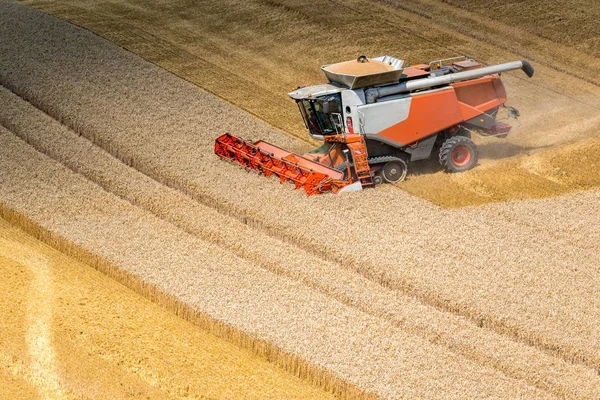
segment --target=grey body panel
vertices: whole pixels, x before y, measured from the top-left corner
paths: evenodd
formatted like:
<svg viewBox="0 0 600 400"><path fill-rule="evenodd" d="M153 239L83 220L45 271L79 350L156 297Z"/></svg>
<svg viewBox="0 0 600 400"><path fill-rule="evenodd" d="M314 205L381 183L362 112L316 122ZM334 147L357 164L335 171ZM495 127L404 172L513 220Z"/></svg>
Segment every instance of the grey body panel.
<svg viewBox="0 0 600 400"><path fill-rule="evenodd" d="M353 90L343 90L341 93L342 99L342 103L344 107L349 106L358 106L366 104L365 103L364 89L355 89Z"/></svg>
<svg viewBox="0 0 600 400"><path fill-rule="evenodd" d="M420 140L415 148L411 148L411 161L415 161L429 158L430 155L437 138L438 134L436 133L424 139Z"/></svg>
<svg viewBox="0 0 600 400"><path fill-rule="evenodd" d="M398 70L403 68L404 60L399 59L392 56L389 56L385 55L387 56L381 56L373 58L371 59L374 60L379 61L387 64L392 66L393 67Z"/></svg>
<svg viewBox="0 0 600 400"><path fill-rule="evenodd" d="M360 106L357 107L359 115L361 119L360 123L361 133L366 134L378 134L379 132L407 119L409 114L412 97L407 96L399 99ZM403 144L395 144L397 146Z"/></svg>
<svg viewBox="0 0 600 400"><path fill-rule="evenodd" d="M346 131L349 131L348 122L348 117L352 118L353 124L353 132L360 132L360 116L358 112L358 106L365 104L364 89L355 89L353 90L345 90L341 92L342 103L343 107L343 120Z"/></svg>

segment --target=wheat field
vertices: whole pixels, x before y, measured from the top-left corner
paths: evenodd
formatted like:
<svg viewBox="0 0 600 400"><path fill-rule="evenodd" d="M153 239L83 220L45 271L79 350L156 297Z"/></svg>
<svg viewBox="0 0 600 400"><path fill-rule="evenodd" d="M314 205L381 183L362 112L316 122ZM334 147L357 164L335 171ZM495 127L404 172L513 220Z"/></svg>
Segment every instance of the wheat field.
<svg viewBox="0 0 600 400"><path fill-rule="evenodd" d="M453 209L442 208L391 185L349 196L308 198L286 186L219 161L212 153L213 139L224 131L264 139L297 152L308 146L212 95L87 32L21 6L0 5L9 18L2 18L0 49L1 158L0 199L4 216L66 253L72 254L210 331L342 397L437 398L544 398L592 398L599 392L598 296L599 190L578 191L564 196L516 201L505 191L490 196L514 201ZM589 155L598 143L565 119L560 127L573 135L569 144L530 158L511 158L505 164L531 172L553 170L558 187L595 188L598 176L585 169L598 163ZM483 175L496 167L482 164L480 175L455 175L451 180L477 189L483 199L491 190ZM587 158L579 169L563 174L573 156ZM432 174L422 178L441 182L444 175ZM586 118L588 129L594 129L594 118ZM589 83L576 83L593 93ZM34 22L36 30L25 29Z"/></svg>
<svg viewBox="0 0 600 400"><path fill-rule="evenodd" d="M133 398L158 399L189 397L277 399L286 398L334 398L254 355L188 323L152 303L103 274L58 252L0 219L0 269L4 278L1 284L3 310L9 310L0 323L0 375L4 384L0 388L2 399L37 398L95 399L102 398L120 399Z"/></svg>
<svg viewBox="0 0 600 400"><path fill-rule="evenodd" d="M395 325L412 334L449 346L467 359L497 368L513 376L525 376L533 369L537 370L537 376L544 376L553 388L561 392L582 392L582 386L594 391L596 383L583 369L573 367L496 334L480 333L479 329L450 314L420 304L409 296L404 296L370 281L357 273L343 270L339 266L263 233L258 229L248 228L235 219L226 216L152 180L121 163L100 149L89 146L88 142L17 96L3 89L0 94L4 110L4 122L14 133L37 149L112 192L172 223L185 231L210 241L274 273L286 275L344 303L374 316L385 316ZM556 369L561 371L560 380L553 376ZM585 383L577 377L582 374L587 377ZM204 223L207 219L214 222L210 226ZM460 346L456 339L457 333L461 338ZM438 320L434 327L430 325L432 320ZM274 259L267 254L278 254Z"/></svg>
<svg viewBox="0 0 600 400"><path fill-rule="evenodd" d="M105 272L142 291L168 294L194 311L206 313L204 317L196 316L192 320L240 345L251 339L255 350L290 369L301 368L304 378L324 382L327 388L347 397L357 396L361 392L334 380L336 376L357 384L361 389L387 397L408 396L423 396L430 391L441 398L458 397L465 394L471 397L492 396L501 388L502 395L513 396L522 393L537 397L547 397L542 391L517 380L509 383L500 371L465 360L417 335L408 335L385 319L376 317L344 305L292 279L255 268L252 264L188 234L114 196L100 190L97 186L38 153L20 140L2 131L2 169L14 171L10 177L4 176L0 182L4 190L3 206L16 210L45 225L51 224L53 232L62 237L73 238L72 245L57 238L51 243L65 252L73 252L69 246L77 246L108 260L116 271L104 266ZM22 196L33 188L38 192L47 188L43 196L27 200ZM51 218L61 214L60 209L68 209L72 219L53 222ZM6 217L25 225L27 219L7 212ZM289 353L311 363L305 366ZM219 328L221 322L236 329ZM256 343L261 339L270 345ZM144 285L135 283L140 277Z"/></svg>
<svg viewBox="0 0 600 400"><path fill-rule="evenodd" d="M502 4L494 2L487 11L480 1L467 6L438 0L398 1L330 1L306 6L293 0L239 2L232 0L223 2L177 3L144 0L85 2L62 0L27 0L27 4L91 30L142 57L244 109L305 144L304 151L317 143L308 139L298 112L285 94L293 88L324 81L319 65L350 59L364 53L370 56L390 54L414 63L466 54L486 64L500 63L524 58L533 62L537 73L530 81L520 71L503 74L510 104L517 107L523 115L519 122L507 121L517 128L507 139L477 138L481 156L480 168L458 176L444 174L436 163L416 163L402 189L441 205L455 207L518 199L541 198L600 186L600 178L594 172L600 109L595 101L600 95L600 64L597 57L597 17L600 7L576 0L550 7L546 1ZM576 155L561 150L563 144L581 141ZM358 27L369 27L368 35ZM570 162L575 155L581 162Z"/></svg>

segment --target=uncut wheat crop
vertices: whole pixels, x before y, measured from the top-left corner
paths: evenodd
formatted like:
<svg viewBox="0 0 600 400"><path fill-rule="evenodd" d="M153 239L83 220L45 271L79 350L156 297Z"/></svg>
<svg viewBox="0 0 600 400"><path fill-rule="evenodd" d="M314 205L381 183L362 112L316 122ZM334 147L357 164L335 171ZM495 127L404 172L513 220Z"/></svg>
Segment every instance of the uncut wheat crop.
<svg viewBox="0 0 600 400"><path fill-rule="evenodd" d="M267 140L296 152L306 147L239 110L96 37L33 12L14 6L1 34L11 38L2 45L0 83L69 128L55 128L59 140L86 158L78 159L24 126L16 104L4 124L55 161L37 155L7 133L4 137L3 171L12 171L1 179L4 204L131 274L158 287L187 306L228 324L254 340L265 340L272 354L294 354L312 366L304 375L330 381L340 392L344 380L363 390L392 398L436 392L443 398L456 396L469 387L474 398L492 394L508 398L521 391L535 397L547 390L553 394L584 397L599 387L594 373L599 369L597 276L599 207L597 190L550 199L515 202L451 210L440 208L391 186L344 197L325 196L309 198L274 180L247 173L216 158L212 153L213 139L224 131ZM21 32L14 26L21 18L35 19L39 32ZM44 53L30 46L40 33L56 39L43 42ZM562 380L552 376L554 365L571 378ZM56 64L41 66L39 57L52 57ZM58 81L55 76L60 65L70 65ZM552 365L539 375L530 370ZM14 105L10 92L0 98ZM63 164L85 176L73 175ZM36 162L17 157L22 152ZM492 355L503 355L497 363Z"/></svg>

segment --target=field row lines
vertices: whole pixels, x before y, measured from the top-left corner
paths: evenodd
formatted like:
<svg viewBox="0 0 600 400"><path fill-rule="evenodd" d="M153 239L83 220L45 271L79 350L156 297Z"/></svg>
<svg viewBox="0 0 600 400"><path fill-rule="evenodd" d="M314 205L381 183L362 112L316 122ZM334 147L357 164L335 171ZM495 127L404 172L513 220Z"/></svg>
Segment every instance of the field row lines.
<svg viewBox="0 0 600 400"><path fill-rule="evenodd" d="M223 236L203 224L195 224L185 217L165 208L156 207L159 203L119 188L117 183L108 180L103 182L90 172L94 169L86 170L55 150L47 148L40 142L26 134L24 129L1 120L10 130L35 148L112 193L193 235L213 243L274 273L285 275L345 304L377 317L386 318L396 326L412 334L417 335L475 362L496 368L511 378L524 380L530 384L542 389L549 390L559 395L572 396L572 390L559 381L555 381L551 378L544 379L528 374L526 369L513 365L508 355L513 346L520 346L520 351L540 357L535 348L528 349L521 343L515 343L514 339L492 329L479 329L476 325L482 323L473 320L465 321L460 313L453 312L449 315L448 311L422 300L419 295L408 293L401 288L390 287L375 276L369 276L356 265L328 260L312 247L303 248L287 235L282 243L280 232L276 227L265 225L263 221L236 213L227 213L215 206L223 201L210 201L203 197L197 198L191 193L182 194L183 190L161 182L161 177L152 177L137 168L134 172L143 175L144 180L157 184L160 188L161 195L171 196L184 208L202 213L205 206L227 219L233 218L245 225L252 225L252 232L239 231L235 242L229 233ZM252 250L252 244L243 244L244 238L257 236L266 236L271 243L271 254L283 251L311 260L308 264L326 266L329 279L279 265L276 260L264 256L264 252ZM424 304L437 318L463 331L458 342L456 332L436 328L427 323L426 318L419 318ZM348 270L348 275L358 283L353 288L369 287L370 291L360 295L343 287L336 287L335 282L343 268ZM507 356L503 357L488 353L477 345L477 338L503 342ZM80 136L93 142L84 132L77 132L66 124L73 137ZM103 149L103 153L120 165L125 161ZM399 310L403 310L412 317L406 318ZM59 121L56 117L46 113L53 121ZM557 362L545 356L551 365ZM376 293L379 299L368 298ZM134 164L130 158L126 164Z"/></svg>
<svg viewBox="0 0 600 400"><path fill-rule="evenodd" d="M520 28L507 26L497 21L484 20L475 14L446 4L427 0L409 3L392 0L378 0L379 2L409 13L417 18L420 17L446 27L478 41L486 43L523 57L557 71L576 78L600 88L600 82L596 79L589 77L591 70L598 69L598 60L592 56L530 33L524 32ZM482 33L480 29L483 25L488 32ZM514 45L526 41L528 45ZM528 47L528 51L519 50ZM414 32L417 36L420 33Z"/></svg>
<svg viewBox="0 0 600 400"><path fill-rule="evenodd" d="M208 58L190 52L178 45L123 17L103 13L88 6L52 4L43 6L51 13L62 16L71 23L99 34L106 39L115 43L135 54L140 54L147 61L174 74L180 78L193 84L198 85L197 79L201 79L201 85L204 90L218 97L223 101L237 107L241 101L253 103L243 107L245 111L261 121L265 121L282 133L306 145L313 146L318 142L283 125L278 120L269 118L269 111L280 104L272 105L272 99L276 94L271 92L265 87L254 91L250 100L245 92L239 92L238 87L250 88L255 86L255 82L244 75L233 69L227 69L213 62ZM200 76L190 76L190 69L202 71ZM265 111L259 115L255 112L256 108ZM227 93L228 97L223 97L222 93Z"/></svg>
<svg viewBox="0 0 600 400"><path fill-rule="evenodd" d="M547 55L521 51L496 39L492 39L489 35L480 34L474 29L467 29L463 26L452 22L445 22L446 14L436 15L417 10L414 6L399 2L388 0L379 0L383 7L391 7L404 13L404 16L414 22L410 24L400 24L396 15L388 12L379 12L376 17L383 23L416 37L435 46L440 49L451 50L457 55L464 54L463 46L447 45L431 39L427 30L413 30L410 26L430 26L432 31L441 31L440 25L449 26L454 30L446 29L449 35L462 38L479 43L483 43L503 51L509 55L520 56L562 74L568 75L583 83L592 85L600 88L600 83L580 73L573 72L573 65L565 62L558 65L546 59ZM594 109L599 109L598 105L585 99L575 97L562 90L547 85L541 82L523 77L513 73L512 77L527 85L533 86L571 100ZM486 56L478 55L477 60L490 65L496 63L489 58L499 58L500 54L486 54ZM497 35L508 35L509 33L506 27L502 27L498 22L492 25L498 30ZM582 55L587 64L594 66L598 64L597 59L587 55ZM359 8L350 8L353 12L362 13ZM473 24L475 19L468 21ZM553 49L560 45L554 44ZM540 38L535 38L540 41L544 41ZM520 31L517 35L523 35Z"/></svg>

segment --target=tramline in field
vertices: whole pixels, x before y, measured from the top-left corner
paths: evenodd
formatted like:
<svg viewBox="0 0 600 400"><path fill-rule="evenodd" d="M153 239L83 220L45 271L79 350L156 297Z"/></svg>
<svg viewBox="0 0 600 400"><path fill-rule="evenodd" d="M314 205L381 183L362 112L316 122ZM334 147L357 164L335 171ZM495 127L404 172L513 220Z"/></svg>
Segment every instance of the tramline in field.
<svg viewBox="0 0 600 400"><path fill-rule="evenodd" d="M385 183L396 183L405 179L409 163L437 156L446 172L461 172L472 168L477 164L478 154L477 147L471 139L471 132L484 136L506 137L511 129L511 125L495 120L500 107L507 107L511 116L519 116L516 109L506 106L506 92L500 78L502 72L521 69L531 78L534 73L533 67L525 60L485 67L466 56L403 67L403 60L388 56L369 59L361 55L357 60L321 66L329 82L325 84L298 88L288 95L296 101L311 137L325 142L322 146L302 156L294 154L263 141L252 143L227 133L216 139L215 152L218 156L268 176L277 175L282 182L291 181L299 188L303 187L308 195L321 193L353 191Z"/></svg>

